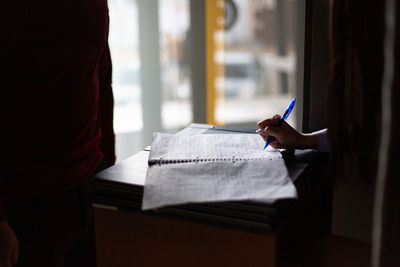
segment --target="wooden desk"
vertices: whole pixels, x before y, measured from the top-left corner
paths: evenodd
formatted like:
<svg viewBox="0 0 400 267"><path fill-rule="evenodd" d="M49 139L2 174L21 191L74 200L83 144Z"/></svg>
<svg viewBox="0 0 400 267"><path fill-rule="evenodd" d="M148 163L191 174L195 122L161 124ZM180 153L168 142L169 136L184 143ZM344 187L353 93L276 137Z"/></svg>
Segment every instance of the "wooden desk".
<svg viewBox="0 0 400 267"><path fill-rule="evenodd" d="M297 260L301 257L303 248L319 234L330 232L330 205L331 195L329 190L322 189L324 184L321 174L327 163L326 157L310 151L303 152L297 151L294 156L285 159L291 178L294 179L300 196L299 200L289 200L279 201L270 207L277 210L276 215L267 227L257 227L258 224L245 224L226 221L213 217L193 216L167 209L154 212L144 212L140 210L141 198L147 167L148 151L145 150L118 164L94 176L93 188L95 200L95 219L98 266L111 266L115 267L124 266L276 266L281 259ZM200 129L214 132L247 131L243 129L211 128L207 125L199 125L195 124L183 130L180 134L190 134Z"/></svg>

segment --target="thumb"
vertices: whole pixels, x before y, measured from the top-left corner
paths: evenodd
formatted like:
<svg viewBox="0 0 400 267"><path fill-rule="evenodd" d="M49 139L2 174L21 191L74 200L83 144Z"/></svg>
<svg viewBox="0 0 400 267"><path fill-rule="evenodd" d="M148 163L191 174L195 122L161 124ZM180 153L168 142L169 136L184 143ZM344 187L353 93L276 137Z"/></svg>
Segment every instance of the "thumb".
<svg viewBox="0 0 400 267"><path fill-rule="evenodd" d="M276 124L277 126L279 122L281 118L282 117L278 114L274 115L271 121L272 121L272 125L276 126Z"/></svg>

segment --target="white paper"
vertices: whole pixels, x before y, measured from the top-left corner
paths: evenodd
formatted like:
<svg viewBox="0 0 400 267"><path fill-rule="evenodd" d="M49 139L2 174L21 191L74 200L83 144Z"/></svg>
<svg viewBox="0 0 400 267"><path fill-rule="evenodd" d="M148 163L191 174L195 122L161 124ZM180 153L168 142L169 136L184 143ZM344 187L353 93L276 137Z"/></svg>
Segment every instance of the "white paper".
<svg viewBox="0 0 400 267"><path fill-rule="evenodd" d="M260 200L272 202L280 198L292 198L297 196L295 188L289 177L285 164L279 151L273 149L265 151L263 147L265 143L260 136L253 134L218 134L183 136L176 136L168 134L154 133L152 147L148 161L153 163L148 169L146 178L142 208L151 209L169 205L189 203L235 200ZM181 161L188 160L194 161L192 162L162 164L162 162ZM161 165L153 162L161 162Z"/></svg>

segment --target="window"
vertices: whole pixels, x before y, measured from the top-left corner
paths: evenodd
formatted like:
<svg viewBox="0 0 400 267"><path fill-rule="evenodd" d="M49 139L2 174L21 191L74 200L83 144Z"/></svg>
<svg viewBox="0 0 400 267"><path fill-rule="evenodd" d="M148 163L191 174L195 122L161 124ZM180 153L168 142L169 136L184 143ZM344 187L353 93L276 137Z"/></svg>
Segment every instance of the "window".
<svg viewBox="0 0 400 267"><path fill-rule="evenodd" d="M138 26L137 19L138 13L136 1L132 0L113 0L109 2L110 29L109 34L109 44L112 57L113 67L113 90L115 103L114 116L114 128L117 133L123 133L142 130L143 125L141 111L142 111L140 97L141 99L140 80L140 63L138 41Z"/></svg>
<svg viewBox="0 0 400 267"><path fill-rule="evenodd" d="M117 160L123 160L150 144L153 131L175 132L193 122L254 127L257 121L277 113L281 115L292 98L302 94L298 88L301 67L302 42L296 34L304 32L298 18L304 17L304 0L109 0L110 24L109 42L113 64L113 85L115 101L114 126L116 133ZM293 126L296 122L296 117L293 113L288 120ZM298 100L297 109L302 107Z"/></svg>
<svg viewBox="0 0 400 267"><path fill-rule="evenodd" d="M297 55L296 30L297 32L296 16L298 12L296 0L260 0L256 1L240 0L225 1L224 57L217 57L218 63L223 64L225 68L224 77L216 77L216 89L219 93L220 98L216 101L215 116L215 121L220 124L239 125L250 127L254 127L255 122L269 116L282 113L292 98L296 97L296 61ZM296 116L290 116L288 122L295 126Z"/></svg>
<svg viewBox="0 0 400 267"><path fill-rule="evenodd" d="M161 112L162 128L166 130L175 130L189 125L192 121L191 91L189 58L190 54L190 39L189 35L190 25L190 11L189 0L159 0L159 7L160 55L161 74L162 105Z"/></svg>

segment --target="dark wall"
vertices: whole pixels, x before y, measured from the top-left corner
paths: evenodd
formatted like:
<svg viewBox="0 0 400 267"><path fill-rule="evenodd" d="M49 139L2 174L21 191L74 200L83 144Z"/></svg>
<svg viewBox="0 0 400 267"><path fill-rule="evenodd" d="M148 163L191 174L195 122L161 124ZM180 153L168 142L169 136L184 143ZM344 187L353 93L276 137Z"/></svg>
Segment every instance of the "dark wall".
<svg viewBox="0 0 400 267"><path fill-rule="evenodd" d="M305 0L306 13L304 65L304 87L303 118L303 131L308 132L326 128L325 121L325 97L328 84L330 59L329 32L329 0Z"/></svg>

